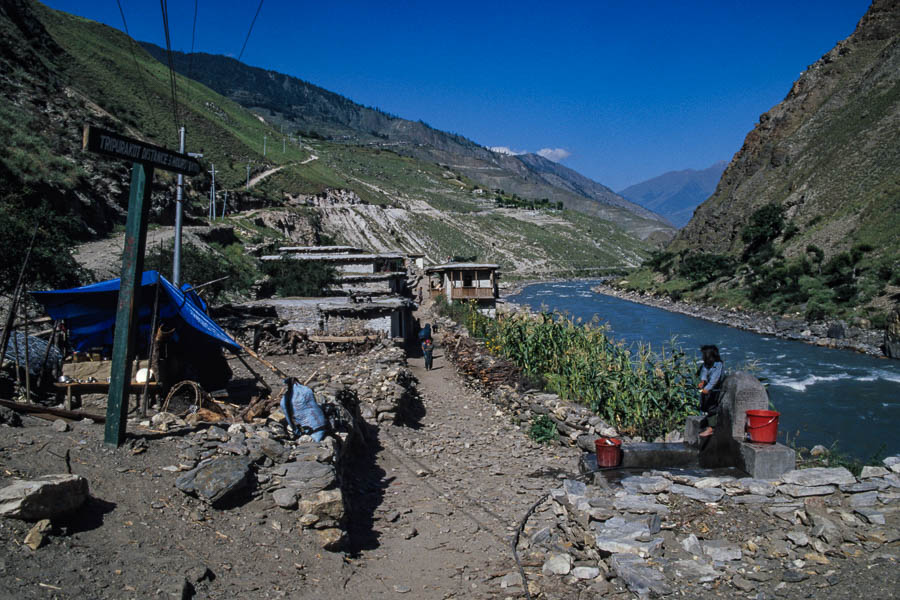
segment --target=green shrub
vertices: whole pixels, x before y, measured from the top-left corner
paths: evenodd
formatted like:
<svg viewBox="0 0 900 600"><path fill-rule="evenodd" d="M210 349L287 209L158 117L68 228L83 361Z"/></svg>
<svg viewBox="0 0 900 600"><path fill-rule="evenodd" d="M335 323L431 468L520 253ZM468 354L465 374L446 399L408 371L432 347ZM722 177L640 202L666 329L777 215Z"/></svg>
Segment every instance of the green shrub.
<svg viewBox="0 0 900 600"><path fill-rule="evenodd" d="M750 218L750 223L743 228L741 234L742 241L747 244L744 254L745 258L754 255L764 246L774 241L781 233L785 225L784 212L784 207L776 203L769 203L754 211Z"/></svg>
<svg viewBox="0 0 900 600"><path fill-rule="evenodd" d="M243 254L243 247L237 243L220 250L214 247L209 252L189 242L182 244L181 259L181 282L197 286L219 279L227 278L203 288L200 292L205 299L214 301L224 294L229 293L239 295L246 294L258 274L254 260ZM145 270L157 270L166 278L171 278L174 255L174 244L170 243L166 245L153 247L145 256Z"/></svg>
<svg viewBox="0 0 900 600"><path fill-rule="evenodd" d="M73 256L75 247L71 220L54 214L45 203L41 202L36 205L28 205L36 199L23 200L19 197L9 196L0 203L0 240L6 241L0 256L0 292L8 293L13 291L23 264L33 235L34 244L25 273L26 289L73 287L90 281L90 274L77 264Z"/></svg>
<svg viewBox="0 0 900 600"><path fill-rule="evenodd" d="M679 274L687 278L696 284L704 284L724 275L728 275L732 274L736 265L734 260L730 257L723 255L708 253L699 253L686 256L679 267Z"/></svg>
<svg viewBox="0 0 900 600"><path fill-rule="evenodd" d="M276 293L281 296L322 296L337 277L337 272L334 267L321 263L286 259L277 261L270 261L263 263L263 272L272 278Z"/></svg>
<svg viewBox="0 0 900 600"><path fill-rule="evenodd" d="M663 274L668 275L671 271L673 261L676 255L674 253L660 250L652 251L649 258L644 263L643 265Z"/></svg>
<svg viewBox="0 0 900 600"><path fill-rule="evenodd" d="M546 444L553 442L559 439L559 435L556 424L546 415L537 415L532 418L528 434L531 439L537 443Z"/></svg>

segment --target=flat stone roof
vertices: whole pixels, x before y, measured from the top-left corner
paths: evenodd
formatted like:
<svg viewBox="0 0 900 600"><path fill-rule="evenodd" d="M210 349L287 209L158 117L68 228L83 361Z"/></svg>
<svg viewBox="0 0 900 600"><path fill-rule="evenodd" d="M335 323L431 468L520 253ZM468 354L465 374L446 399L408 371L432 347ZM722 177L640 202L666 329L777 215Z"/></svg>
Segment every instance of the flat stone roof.
<svg viewBox="0 0 900 600"><path fill-rule="evenodd" d="M350 246L287 246L283 247L279 247L277 251L281 252L312 253L364 253L366 250Z"/></svg>
<svg viewBox="0 0 900 600"><path fill-rule="evenodd" d="M424 268L426 272L431 272L451 270L498 270L500 265L494 264L466 263L445 263Z"/></svg>
<svg viewBox="0 0 900 600"><path fill-rule="evenodd" d="M405 257L401 254L392 253L370 254L344 254L300 253L298 254L280 255L266 255L259 258L263 261L294 260L320 262L368 263L378 260L401 260Z"/></svg>

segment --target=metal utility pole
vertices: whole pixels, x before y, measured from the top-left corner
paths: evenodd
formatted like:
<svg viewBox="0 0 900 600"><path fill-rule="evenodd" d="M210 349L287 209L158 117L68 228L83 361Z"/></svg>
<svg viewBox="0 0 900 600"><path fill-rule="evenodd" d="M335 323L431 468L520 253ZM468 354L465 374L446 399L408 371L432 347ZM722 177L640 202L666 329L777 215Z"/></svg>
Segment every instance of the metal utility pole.
<svg viewBox="0 0 900 600"><path fill-rule="evenodd" d="M207 172L212 174L212 180L210 192L210 199L209 210L208 212L210 220L214 220L215 216L215 175L216 173L214 165L215 164L211 164L211 170Z"/></svg>
<svg viewBox="0 0 900 600"><path fill-rule="evenodd" d="M228 193L228 190L224 190L224 199L222 209L221 218L225 219L224 218L227 204Z"/></svg>
<svg viewBox="0 0 900 600"><path fill-rule="evenodd" d="M283 153L285 153L285 139L283 136Z"/></svg>
<svg viewBox="0 0 900 600"><path fill-rule="evenodd" d="M180 288L180 269L181 257L182 235L182 218L183 178L183 174L178 173L177 178L176 199L174 240L173 259L172 282L176 288ZM180 143L179 148L179 152L183 154L185 149L185 128L182 126L179 131Z"/></svg>
<svg viewBox="0 0 900 600"><path fill-rule="evenodd" d="M248 160L247 169L247 176L246 189L249 189L250 179L250 163Z"/></svg>
<svg viewBox="0 0 900 600"><path fill-rule="evenodd" d="M263 155L265 158L266 154L266 136L264 133L264 150Z"/></svg>

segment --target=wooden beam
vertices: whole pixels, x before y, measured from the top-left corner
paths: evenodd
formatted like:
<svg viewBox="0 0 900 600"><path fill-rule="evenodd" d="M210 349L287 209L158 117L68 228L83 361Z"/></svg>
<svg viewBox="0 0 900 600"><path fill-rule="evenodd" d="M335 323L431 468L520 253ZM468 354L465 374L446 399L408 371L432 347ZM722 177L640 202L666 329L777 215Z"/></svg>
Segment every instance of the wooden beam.
<svg viewBox="0 0 900 600"><path fill-rule="evenodd" d="M342 336L331 336L309 335L308 340L313 342L332 343L361 343L369 341L376 341L380 337L376 335Z"/></svg>
<svg viewBox="0 0 900 600"><path fill-rule="evenodd" d="M0 405L10 408L18 412L34 414L37 416L45 415L49 415L77 420L86 418L98 423L102 423L107 419L101 415L96 415L80 411L74 411L42 406L33 404L23 404L8 400L0 399Z"/></svg>

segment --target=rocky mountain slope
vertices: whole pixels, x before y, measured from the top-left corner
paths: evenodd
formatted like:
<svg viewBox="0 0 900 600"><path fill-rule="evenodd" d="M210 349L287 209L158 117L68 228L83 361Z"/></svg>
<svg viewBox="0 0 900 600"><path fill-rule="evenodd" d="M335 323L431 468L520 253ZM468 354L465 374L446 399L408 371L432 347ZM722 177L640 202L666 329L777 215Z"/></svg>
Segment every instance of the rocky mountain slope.
<svg viewBox="0 0 900 600"><path fill-rule="evenodd" d="M671 171L631 186L618 192L621 196L646 208L664 217L677 227L682 228L690 221L695 209L712 195L727 165L726 161L721 161L703 170L688 169L679 171Z"/></svg>
<svg viewBox="0 0 900 600"><path fill-rule="evenodd" d="M670 236L673 232L658 215L621 197L608 188L572 170L534 154L510 155L493 152L461 136L437 130L420 121L412 121L354 103L346 98L289 75L248 66L231 58L201 53L187 54L175 52L173 56L176 70L252 110L275 124L310 135L371 145L448 166L488 189L499 189L531 199L547 198L553 202L562 201L567 208L617 222L644 239L655 231ZM167 61L166 50L149 43L141 43L147 51L163 63Z"/></svg>
<svg viewBox="0 0 900 600"><path fill-rule="evenodd" d="M875 0L852 34L808 68L796 80L784 100L764 114L727 167L713 195L697 209L691 220L661 254L648 263L656 273L632 276L630 286L654 289L675 296L804 317L812 321L833 318L859 319L860 325L884 326L900 295L900 156L900 3L893 0Z"/></svg>
<svg viewBox="0 0 900 600"><path fill-rule="evenodd" d="M805 70L780 104L765 112L725 171L713 197L699 207L692 221L678 235L670 249L690 248L710 252L737 254L745 248L740 233L755 210L772 202L786 207L786 215L800 230L785 246L785 255L801 253L811 243L821 247L827 257L863 241L876 247L878 252L897 258L900 252L896 234L900 226L900 144L900 4L892 0L875 0L853 34Z"/></svg>

